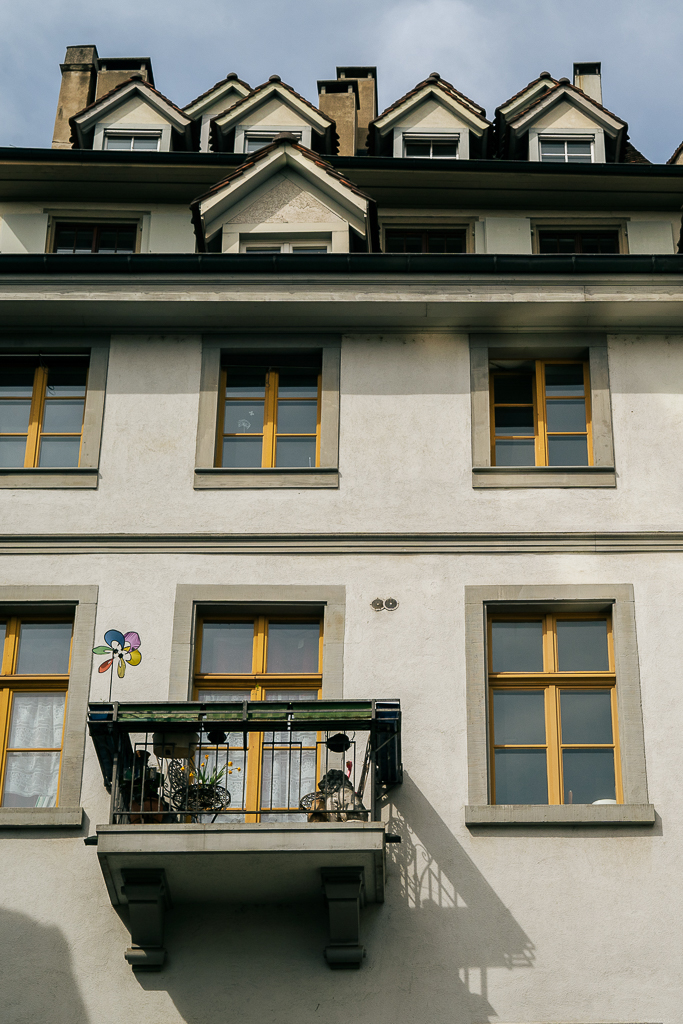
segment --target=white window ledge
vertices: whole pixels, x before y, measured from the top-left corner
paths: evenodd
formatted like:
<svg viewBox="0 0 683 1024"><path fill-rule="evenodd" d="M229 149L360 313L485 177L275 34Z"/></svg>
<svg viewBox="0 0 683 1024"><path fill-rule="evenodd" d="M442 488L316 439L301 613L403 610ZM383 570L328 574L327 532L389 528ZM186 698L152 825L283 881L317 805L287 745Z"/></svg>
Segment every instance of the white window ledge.
<svg viewBox="0 0 683 1024"><path fill-rule="evenodd" d="M0 829L24 828L81 828L83 820L83 807L75 807L29 808L21 807L0 807Z"/></svg>
<svg viewBox="0 0 683 1024"><path fill-rule="evenodd" d="M572 805L469 805L465 807L465 823L468 827L475 825L549 825L655 825L655 809L653 804L574 804Z"/></svg>

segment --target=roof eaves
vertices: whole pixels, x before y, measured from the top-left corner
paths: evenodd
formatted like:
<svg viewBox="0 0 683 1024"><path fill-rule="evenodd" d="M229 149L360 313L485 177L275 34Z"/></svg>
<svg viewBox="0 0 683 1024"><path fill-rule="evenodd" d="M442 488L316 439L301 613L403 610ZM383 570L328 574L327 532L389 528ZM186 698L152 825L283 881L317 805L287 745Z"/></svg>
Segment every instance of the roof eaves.
<svg viewBox="0 0 683 1024"><path fill-rule="evenodd" d="M248 102L253 101L256 96L265 89L270 86L280 86L316 113L327 122L329 126L334 126L335 122L326 114L304 97L295 91L292 87L281 81L280 76L272 76L268 81L252 89L248 95L240 98L225 111L212 120L216 120L235 110L238 107Z"/></svg>
<svg viewBox="0 0 683 1024"><path fill-rule="evenodd" d="M413 88L385 109L370 123L372 127L389 113L397 109L427 86L437 87L447 95L460 101L473 113L487 121L485 108L475 103L449 83L442 79L434 73L424 80L420 82Z"/></svg>
<svg viewBox="0 0 683 1024"><path fill-rule="evenodd" d="M530 82L524 87L497 107L495 111L496 114L502 113L503 108L507 106L515 100L522 96L529 90L541 82L553 83L548 88L554 88L559 82L547 74L542 74L536 79Z"/></svg>
<svg viewBox="0 0 683 1024"><path fill-rule="evenodd" d="M249 94L254 90L245 82L237 77L236 73L230 73L226 78L217 82L210 88L185 105L182 109L186 111L204 99L208 97L214 92L218 90L221 86L226 85L230 82L234 82L239 85L247 89Z"/></svg>
<svg viewBox="0 0 683 1024"><path fill-rule="evenodd" d="M535 107L544 102L559 89L562 90L569 90L577 94L602 112L605 113L620 123L623 128L628 129L628 124L603 105L599 103L582 90L572 84L568 81L563 82L559 81L558 83L523 109L515 113L510 120L510 124L512 124Z"/></svg>

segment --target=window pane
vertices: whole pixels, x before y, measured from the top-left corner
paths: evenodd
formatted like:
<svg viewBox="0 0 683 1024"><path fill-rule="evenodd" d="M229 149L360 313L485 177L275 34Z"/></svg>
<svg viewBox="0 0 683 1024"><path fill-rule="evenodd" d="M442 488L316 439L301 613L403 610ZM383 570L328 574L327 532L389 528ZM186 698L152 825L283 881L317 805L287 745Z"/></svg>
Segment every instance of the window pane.
<svg viewBox="0 0 683 1024"><path fill-rule="evenodd" d="M93 251L94 241L94 233L92 228L88 227L76 229L74 245L74 252L77 254L86 254Z"/></svg>
<svg viewBox="0 0 683 1024"><path fill-rule="evenodd" d="M262 463L262 437L244 438L225 438L223 443L222 466L232 468L249 468L260 467Z"/></svg>
<svg viewBox="0 0 683 1024"><path fill-rule="evenodd" d="M562 742L568 744L611 744L613 739L610 690L585 691L581 690L561 690L561 701Z"/></svg>
<svg viewBox="0 0 683 1024"><path fill-rule="evenodd" d="M278 438L276 446L276 467L286 467L313 468L316 464L316 438Z"/></svg>
<svg viewBox="0 0 683 1024"><path fill-rule="evenodd" d="M12 700L12 710L8 748L57 748L61 747L66 694L62 692L53 693L47 692L37 693L14 693Z"/></svg>
<svg viewBox="0 0 683 1024"><path fill-rule="evenodd" d="M246 153L252 153L268 145L273 141L274 136L261 137L247 136L246 139Z"/></svg>
<svg viewBox="0 0 683 1024"><path fill-rule="evenodd" d="M25 439L5 438L0 438L0 467L6 468L23 467L24 465L26 443Z"/></svg>
<svg viewBox="0 0 683 1024"><path fill-rule="evenodd" d="M265 396L265 371L255 371L243 372L228 370L226 386L226 397L245 397L260 398Z"/></svg>
<svg viewBox="0 0 683 1024"><path fill-rule="evenodd" d="M55 241L55 253L72 253L75 246L75 231L71 229L58 228L56 232Z"/></svg>
<svg viewBox="0 0 683 1024"><path fill-rule="evenodd" d="M39 463L40 467L77 467L79 463L80 445L80 438L70 439L44 437L41 441Z"/></svg>
<svg viewBox="0 0 683 1024"><path fill-rule="evenodd" d="M495 794L496 804L544 804L548 803L546 756L545 750L495 750Z"/></svg>
<svg viewBox="0 0 683 1024"><path fill-rule="evenodd" d="M265 733L262 766L262 779L261 802L263 808L289 807L298 809L301 797L306 793L316 790L316 734L312 732ZM267 690L266 701L292 701L317 699L317 692L309 690ZM287 814L262 814L262 821L306 821L306 815L294 812Z"/></svg>
<svg viewBox="0 0 683 1024"><path fill-rule="evenodd" d="M609 663L606 620L561 620L557 622L558 659L560 671L609 671Z"/></svg>
<svg viewBox="0 0 683 1024"><path fill-rule="evenodd" d="M0 400L0 433L25 433L28 429L31 400Z"/></svg>
<svg viewBox="0 0 683 1024"><path fill-rule="evenodd" d="M449 233L429 232L427 236L427 252L432 253L462 253L466 252L466 232L463 230L456 230Z"/></svg>
<svg viewBox="0 0 683 1024"><path fill-rule="evenodd" d="M401 253L406 252L406 238L408 237L405 233L391 232L387 231L385 238L385 251L389 253ZM421 243L421 235L417 235L411 236L418 247L411 251L420 252L422 248Z"/></svg>
<svg viewBox="0 0 683 1024"><path fill-rule="evenodd" d="M541 141L540 145L541 151L541 160L544 162L565 162L565 145L563 141Z"/></svg>
<svg viewBox="0 0 683 1024"><path fill-rule="evenodd" d="M279 433L304 433L315 434L317 426L317 401L305 401L291 400L278 402L277 421L277 428Z"/></svg>
<svg viewBox="0 0 683 1024"><path fill-rule="evenodd" d="M59 752L52 753L44 752L40 753L18 752L7 754L6 772L2 804L9 807L56 807L60 756Z"/></svg>
<svg viewBox="0 0 683 1024"><path fill-rule="evenodd" d="M66 360L63 362L55 364L51 362L48 372L48 377L46 393L47 397L69 397L80 398L85 397L87 376L87 363L75 360Z"/></svg>
<svg viewBox="0 0 683 1024"><path fill-rule="evenodd" d="M430 142L411 142L405 141L405 157L430 157Z"/></svg>
<svg viewBox="0 0 683 1024"><path fill-rule="evenodd" d="M494 726L494 744L502 745L545 744L546 740L545 727L545 691L503 691L495 690L493 694Z"/></svg>
<svg viewBox="0 0 683 1024"><path fill-rule="evenodd" d="M251 700L251 690L235 690L231 689L207 690L197 690L198 693L197 700L201 702L225 702Z"/></svg>
<svg viewBox="0 0 683 1024"><path fill-rule="evenodd" d="M243 402L235 400L225 402L224 434L237 433L262 433L264 421L264 402L260 401Z"/></svg>
<svg viewBox="0 0 683 1024"><path fill-rule="evenodd" d="M563 758L564 803L587 804L600 800L616 800L614 761L614 754L611 750L564 750Z"/></svg>
<svg viewBox="0 0 683 1024"><path fill-rule="evenodd" d="M150 150L154 151L158 150L160 139L157 137L134 137L132 148L135 150L144 150L148 151Z"/></svg>
<svg viewBox="0 0 683 1024"><path fill-rule="evenodd" d="M580 232L581 252L588 254L618 254L619 250L618 231L608 232Z"/></svg>
<svg viewBox="0 0 683 1024"><path fill-rule="evenodd" d="M535 445L533 441L513 440L508 440L504 441L496 440L495 445L496 466L535 466Z"/></svg>
<svg viewBox="0 0 683 1024"><path fill-rule="evenodd" d="M125 137L105 136L105 148L108 150L124 150L129 151L132 147L132 137Z"/></svg>
<svg viewBox="0 0 683 1024"><path fill-rule="evenodd" d="M533 376L529 374L495 374L494 379L494 403L528 404L533 405Z"/></svg>
<svg viewBox="0 0 683 1024"><path fill-rule="evenodd" d="M588 464L587 438L557 435L548 437L548 461L550 466L584 466Z"/></svg>
<svg viewBox="0 0 683 1024"><path fill-rule="evenodd" d="M254 621L236 623L218 622L220 623L204 622L203 626L201 668L201 673L252 673L253 666ZM220 699L233 699L227 695Z"/></svg>
<svg viewBox="0 0 683 1024"><path fill-rule="evenodd" d="M271 623L268 628L267 673L319 673L319 647L320 627L319 623Z"/></svg>
<svg viewBox="0 0 683 1024"><path fill-rule="evenodd" d="M458 153L458 142L441 142L434 140L432 144L432 156L438 158L456 158Z"/></svg>
<svg viewBox="0 0 683 1024"><path fill-rule="evenodd" d="M576 364L553 364L545 366L545 379L546 395L550 397L559 396L584 396L584 381L583 364Z"/></svg>
<svg viewBox="0 0 683 1024"><path fill-rule="evenodd" d="M38 623L29 623L23 622L20 628L17 674L67 674L69 670L69 659L71 642L72 624L68 622Z"/></svg>
<svg viewBox="0 0 683 1024"><path fill-rule="evenodd" d="M32 395L35 369L31 364L16 366L8 365L8 360L2 359L0 363L0 397L26 397L30 399Z"/></svg>
<svg viewBox="0 0 683 1024"><path fill-rule="evenodd" d="M282 370L279 374L278 393L281 398L308 398L317 400L318 392L318 370L304 371L286 371Z"/></svg>
<svg viewBox="0 0 683 1024"><path fill-rule="evenodd" d="M502 672L543 671L543 621L492 621L492 672Z"/></svg>
<svg viewBox="0 0 683 1024"><path fill-rule="evenodd" d="M43 423L43 431L58 433L80 433L83 419L84 404L82 400L74 400L54 401L47 400L45 403Z"/></svg>
<svg viewBox="0 0 683 1024"><path fill-rule="evenodd" d="M586 431L585 399L580 399L558 400L548 400L547 405L547 431Z"/></svg>
<svg viewBox="0 0 683 1024"><path fill-rule="evenodd" d="M500 435L534 435L535 431L534 425L533 406L525 407L496 407L495 412L495 434Z"/></svg>
<svg viewBox="0 0 683 1024"><path fill-rule="evenodd" d="M567 141L567 154L568 162L575 163L579 162L582 163L591 162L591 143L588 141Z"/></svg>

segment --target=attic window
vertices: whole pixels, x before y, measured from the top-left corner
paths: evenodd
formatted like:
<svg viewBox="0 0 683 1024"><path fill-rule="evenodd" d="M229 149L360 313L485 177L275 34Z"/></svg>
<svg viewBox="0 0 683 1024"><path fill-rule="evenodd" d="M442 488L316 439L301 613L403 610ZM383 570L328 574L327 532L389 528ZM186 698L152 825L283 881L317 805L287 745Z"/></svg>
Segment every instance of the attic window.
<svg viewBox="0 0 683 1024"><path fill-rule="evenodd" d="M104 148L108 150L131 151L158 151L161 137L161 131L131 133L116 131L105 131Z"/></svg>
<svg viewBox="0 0 683 1024"><path fill-rule="evenodd" d="M592 163L594 159L593 151L594 145L594 140L590 138L580 139L546 139L540 138L540 157L542 162L555 163Z"/></svg>
<svg viewBox="0 0 683 1024"><path fill-rule="evenodd" d="M458 158L459 140L459 134L444 134L432 135L412 133L403 133L404 157L417 157L437 159Z"/></svg>
<svg viewBox="0 0 683 1024"><path fill-rule="evenodd" d="M245 145L244 152L248 153L252 153L257 151L273 142L275 137L283 130L279 129L272 132L256 131L252 131L245 133ZM292 131L291 134L295 135L298 142L301 142L301 131Z"/></svg>

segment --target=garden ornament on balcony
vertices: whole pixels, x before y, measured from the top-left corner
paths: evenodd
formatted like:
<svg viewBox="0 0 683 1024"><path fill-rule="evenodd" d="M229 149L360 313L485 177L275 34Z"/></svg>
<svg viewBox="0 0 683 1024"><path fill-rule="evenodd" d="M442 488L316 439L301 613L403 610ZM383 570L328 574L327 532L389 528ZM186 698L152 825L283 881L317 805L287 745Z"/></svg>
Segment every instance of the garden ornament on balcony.
<svg viewBox="0 0 683 1024"><path fill-rule="evenodd" d="M117 674L120 679L124 678L127 663L134 667L141 662L142 656L139 650L141 643L140 635L135 630L124 634L117 630L111 629L104 633L104 639L107 646L98 646L93 649L93 653L99 655L111 655L108 659L100 665L98 670L101 674L111 669L110 679L109 702L112 698L113 669L116 663Z"/></svg>
<svg viewBox="0 0 683 1024"><path fill-rule="evenodd" d="M317 792L304 795L300 802L301 809L307 812L309 821L345 822L350 821L368 821L368 812L364 807L361 799L354 789L348 777L340 769L329 769L319 782Z"/></svg>

